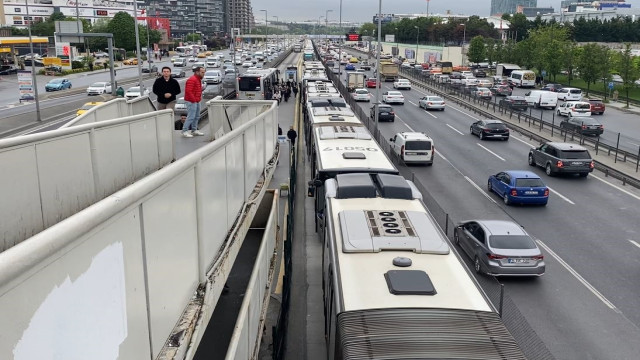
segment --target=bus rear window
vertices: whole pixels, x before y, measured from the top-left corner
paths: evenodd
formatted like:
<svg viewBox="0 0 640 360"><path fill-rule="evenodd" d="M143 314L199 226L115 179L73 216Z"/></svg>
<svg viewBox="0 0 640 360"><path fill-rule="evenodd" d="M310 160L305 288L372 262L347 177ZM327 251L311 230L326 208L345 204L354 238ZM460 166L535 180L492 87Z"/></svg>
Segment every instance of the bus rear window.
<svg viewBox="0 0 640 360"><path fill-rule="evenodd" d="M238 83L239 81L239 90L242 91L259 91L261 90L260 83L260 78L254 77L240 77Z"/></svg>

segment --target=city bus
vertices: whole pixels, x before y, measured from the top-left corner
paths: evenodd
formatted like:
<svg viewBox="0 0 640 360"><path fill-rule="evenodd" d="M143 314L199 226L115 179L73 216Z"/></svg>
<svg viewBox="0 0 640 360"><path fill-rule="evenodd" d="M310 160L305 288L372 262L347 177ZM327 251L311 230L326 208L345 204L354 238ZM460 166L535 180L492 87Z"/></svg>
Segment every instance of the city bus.
<svg viewBox="0 0 640 360"><path fill-rule="evenodd" d="M278 70L274 68L269 68L265 69L259 69L249 70L237 77L237 89L238 87L237 99L246 100L270 100L273 93L273 88L279 81Z"/></svg>
<svg viewBox="0 0 640 360"><path fill-rule="evenodd" d="M448 61L437 61L435 66L442 69L442 74L451 74L453 71L453 67L452 62Z"/></svg>

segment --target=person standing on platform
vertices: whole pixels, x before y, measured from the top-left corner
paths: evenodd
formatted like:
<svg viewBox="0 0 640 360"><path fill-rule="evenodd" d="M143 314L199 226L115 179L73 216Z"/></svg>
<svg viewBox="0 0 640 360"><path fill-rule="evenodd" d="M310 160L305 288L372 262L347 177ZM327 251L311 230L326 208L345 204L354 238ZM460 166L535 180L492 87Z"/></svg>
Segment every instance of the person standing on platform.
<svg viewBox="0 0 640 360"><path fill-rule="evenodd" d="M187 119L182 130L182 136L189 138L195 136L201 136L205 134L197 129L200 114L200 102L202 99L202 80L205 72L204 68L198 66L193 69L194 75L189 78L186 82L184 99L186 103L187 111Z"/></svg>
<svg viewBox="0 0 640 360"><path fill-rule="evenodd" d="M171 109L175 109L176 96L181 93L180 85L177 80L171 77L171 69L166 66L162 68L162 76L156 79L152 88L153 93L157 96L158 110Z"/></svg>
<svg viewBox="0 0 640 360"><path fill-rule="evenodd" d="M294 129L292 125L287 133L287 137L290 141L292 146L295 146L295 142L297 137L297 133Z"/></svg>

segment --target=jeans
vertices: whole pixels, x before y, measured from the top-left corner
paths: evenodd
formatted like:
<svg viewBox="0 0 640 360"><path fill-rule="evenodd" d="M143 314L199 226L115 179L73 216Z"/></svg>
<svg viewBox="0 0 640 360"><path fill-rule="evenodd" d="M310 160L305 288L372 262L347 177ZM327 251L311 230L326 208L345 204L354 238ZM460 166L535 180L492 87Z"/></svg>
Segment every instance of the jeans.
<svg viewBox="0 0 640 360"><path fill-rule="evenodd" d="M184 132L189 130L193 130L193 131L197 130L198 123L200 114L200 103L186 102L187 114L187 118L184 124L182 131Z"/></svg>

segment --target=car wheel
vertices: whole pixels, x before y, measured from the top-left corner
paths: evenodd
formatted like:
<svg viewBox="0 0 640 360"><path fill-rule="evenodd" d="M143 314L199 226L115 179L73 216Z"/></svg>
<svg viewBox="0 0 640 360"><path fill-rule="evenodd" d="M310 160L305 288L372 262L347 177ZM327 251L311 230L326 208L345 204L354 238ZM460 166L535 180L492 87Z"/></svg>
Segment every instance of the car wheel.
<svg viewBox="0 0 640 360"><path fill-rule="evenodd" d="M476 256L474 260L474 268L477 274L482 274L482 271L480 262L478 257Z"/></svg>
<svg viewBox="0 0 640 360"><path fill-rule="evenodd" d="M553 176L553 172L550 164L548 163L545 168L545 173L549 176Z"/></svg>
<svg viewBox="0 0 640 360"><path fill-rule="evenodd" d="M491 181L489 180L487 184L487 186L488 192L492 192L493 191Z"/></svg>
<svg viewBox="0 0 640 360"><path fill-rule="evenodd" d="M473 128L474 127L470 127L470 134L473 135L474 135Z"/></svg>
<svg viewBox="0 0 640 360"><path fill-rule="evenodd" d="M510 203L511 203L509 199L508 194L505 194L503 197L503 201L505 205L510 205Z"/></svg>
<svg viewBox="0 0 640 360"><path fill-rule="evenodd" d="M479 138L480 140L484 140L484 135L482 131L480 131L479 134Z"/></svg>
<svg viewBox="0 0 640 360"><path fill-rule="evenodd" d="M561 115L559 110L557 110L556 113L559 117Z"/></svg>
<svg viewBox="0 0 640 360"><path fill-rule="evenodd" d="M530 166L534 166L536 165L535 162L533 155L530 153L528 157L528 163Z"/></svg>

